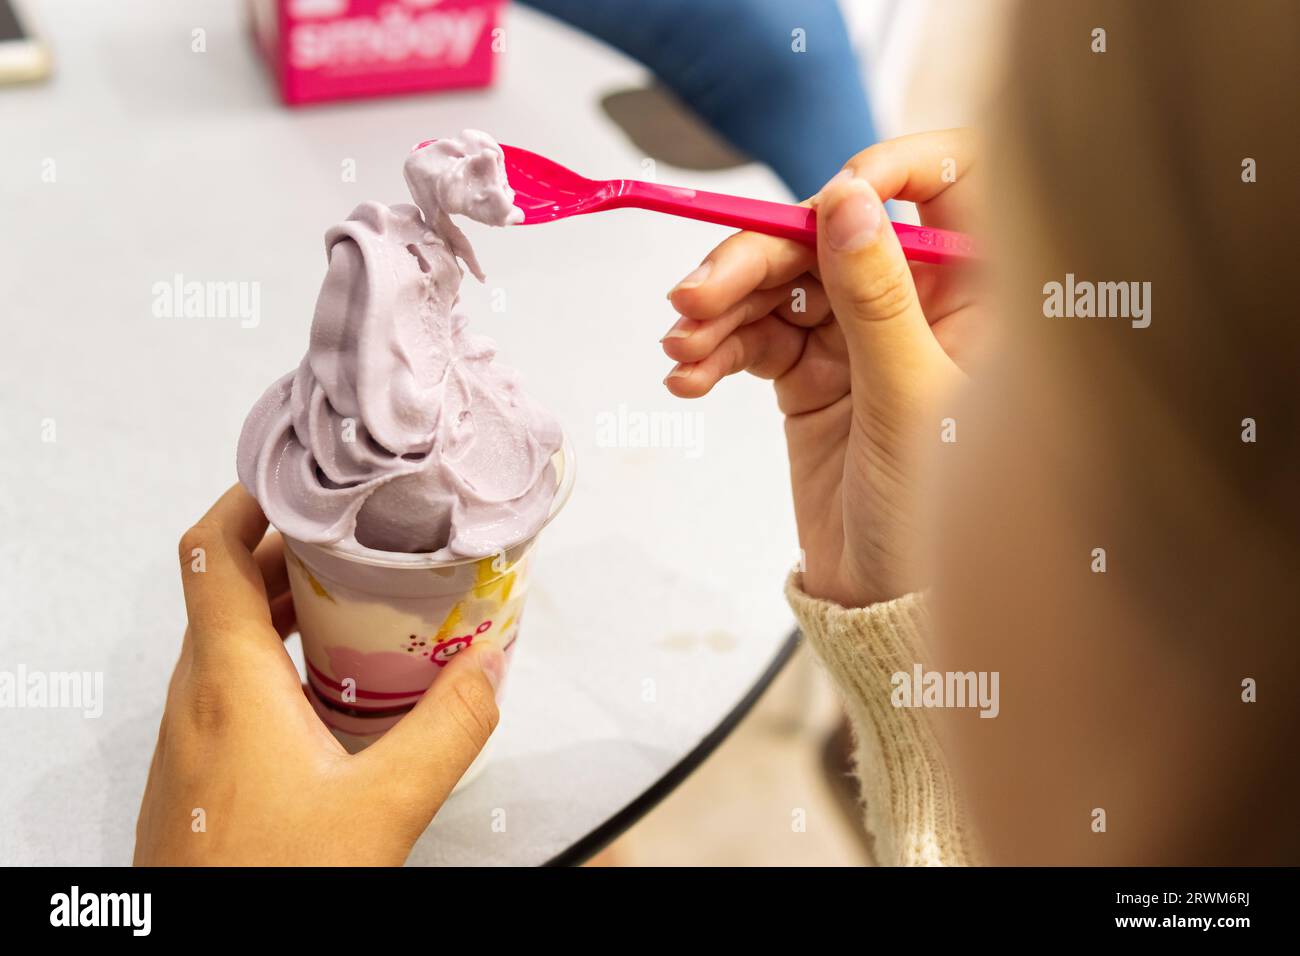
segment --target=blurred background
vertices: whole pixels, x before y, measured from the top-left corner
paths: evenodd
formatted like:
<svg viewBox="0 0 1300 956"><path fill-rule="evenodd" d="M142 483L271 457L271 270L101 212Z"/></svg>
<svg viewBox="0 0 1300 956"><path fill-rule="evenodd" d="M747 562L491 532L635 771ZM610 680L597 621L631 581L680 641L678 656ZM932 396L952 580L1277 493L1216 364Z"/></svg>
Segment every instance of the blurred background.
<svg viewBox="0 0 1300 956"><path fill-rule="evenodd" d="M25 0L0 13L0 101L9 120L3 163L6 257L14 267L0 288L7 309L18 317L14 355L26 354L23 389L9 376L9 406L106 434L101 445L71 446L78 463L33 476L4 468L5 489L41 485L50 507L10 508L16 550L24 531L76 540L99 521L104 505L151 546L93 566L116 590L86 592L98 615L99 640L79 636L82 658L108 670L131 659L126 695L152 695L171 658L134 649L134 635L175 628L179 596L139 581L169 564L174 535L229 477L237 419L214 388L248 401L301 352L320 266L319 233L358 200L399 196L394 156L419 139L478 124L501 139L555 156L594 176L643 178L787 201L811 194L860 148L905 133L974 123L990 88L1003 3L996 0L533 0L505 4L475 0L255 0L251 3L138 1L127 5ZM585 522L667 542L661 565L730 595L726 604L682 597L678 616L705 632L714 611L740 644L761 631L749 667L759 673L792 625L778 589L794 547L779 431L727 426L772 403L761 383L737 382L707 408L724 427L709 434L707 483L678 455L656 458L664 487L701 487L716 533L637 522L636 508L601 512L602 491L644 470L652 450L604 455L582 436L614 396L646 409L666 404L655 340L672 322L661 296L726 233L697 223L655 223L657 242L642 241L645 219L590 225L557 224L510 247L493 235L478 248L491 273L497 266L525 310L577 315L587 391L572 387L574 360L550 353L546 324L506 326L502 354L525 369L531 390L576 430L589 487L550 536L561 554ZM746 718L692 776L592 862L601 865L858 865L870 862L846 762L849 747L830 685L801 648ZM233 332L109 323L120 305L178 267L177 247L218 276L255 276L264 284L263 313L295 318L265 325L256 354L235 349ZM47 589L57 575L41 554L14 552L5 614L19 659L41 660L52 633L81 633L81 621ZM117 768L106 815L120 829L124 806L133 815L156 714L152 701L113 732L124 761L95 736L81 742L89 757ZM753 678L722 661L718 706L725 712ZM88 835L71 860L120 859L122 842ZM33 742L33 767L67 789L97 778L44 765ZM605 639L621 637L597 606L580 626ZM743 493L785 507L768 520L757 520ZM56 216L32 176L63 185ZM69 476L94 469L101 480L97 498ZM108 395L98 423L72 407ZM693 565L670 550L681 539L699 540ZM466 287L468 308L488 310L489 291ZM564 631L543 606L530 613L542 630ZM654 621L644 641L666 642L670 622ZM169 419L168 404L189 396L184 415ZM565 274L556 276L554 249L566 249ZM29 792L12 789L13 803L33 806ZM28 830L48 823L25 810ZM564 374L542 374L542 355ZM128 418L145 428L132 440Z"/></svg>

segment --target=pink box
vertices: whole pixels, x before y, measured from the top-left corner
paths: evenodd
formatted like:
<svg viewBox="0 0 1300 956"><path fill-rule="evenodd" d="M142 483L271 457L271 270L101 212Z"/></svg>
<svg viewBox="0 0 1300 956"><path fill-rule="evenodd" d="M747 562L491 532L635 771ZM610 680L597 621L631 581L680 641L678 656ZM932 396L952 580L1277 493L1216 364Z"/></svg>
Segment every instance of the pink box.
<svg viewBox="0 0 1300 956"><path fill-rule="evenodd" d="M499 23L504 0L248 0L253 35L275 75L284 102L293 105L346 98L391 95L439 89L488 86L492 81L497 49L503 49Z"/></svg>

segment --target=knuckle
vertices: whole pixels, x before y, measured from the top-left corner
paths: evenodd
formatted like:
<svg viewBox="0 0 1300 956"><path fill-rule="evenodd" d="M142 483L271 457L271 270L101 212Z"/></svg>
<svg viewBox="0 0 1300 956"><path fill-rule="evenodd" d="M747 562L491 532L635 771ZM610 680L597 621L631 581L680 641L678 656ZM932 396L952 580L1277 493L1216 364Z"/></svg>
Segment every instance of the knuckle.
<svg viewBox="0 0 1300 956"><path fill-rule="evenodd" d="M176 674L170 687L159 728L155 759L166 761L169 776L180 782L211 777L214 760L233 745L237 750L260 733L265 723L265 713L259 708L257 696L250 689L249 669L223 659L202 660L205 655L197 652L191 662ZM250 738L250 728L256 730Z"/></svg>
<svg viewBox="0 0 1300 956"><path fill-rule="evenodd" d="M845 299L854 312L874 320L889 320L899 318L910 310L914 298L909 276L905 268L891 267L878 275L845 290Z"/></svg>
<svg viewBox="0 0 1300 956"><path fill-rule="evenodd" d="M485 681L463 680L455 682L452 691L451 716L468 741L478 748L484 746L498 724L499 716L497 704Z"/></svg>
<svg viewBox="0 0 1300 956"><path fill-rule="evenodd" d="M865 170L875 167L891 156L893 148L888 140L870 146L851 157L844 167L853 170L855 174L860 174Z"/></svg>
<svg viewBox="0 0 1300 956"><path fill-rule="evenodd" d="M230 694L224 682L204 675L193 678L188 689L188 701L187 714L191 729L199 734L219 733L228 726L232 713Z"/></svg>
<svg viewBox="0 0 1300 956"><path fill-rule="evenodd" d="M178 555L182 565L188 566L193 559L196 551L208 551L219 538L220 529L206 519L200 521L183 533L180 539L178 547Z"/></svg>
<svg viewBox="0 0 1300 956"><path fill-rule="evenodd" d="M741 336L733 335L726 340L719 349L722 369L725 375L735 374L746 370L750 363L750 355Z"/></svg>

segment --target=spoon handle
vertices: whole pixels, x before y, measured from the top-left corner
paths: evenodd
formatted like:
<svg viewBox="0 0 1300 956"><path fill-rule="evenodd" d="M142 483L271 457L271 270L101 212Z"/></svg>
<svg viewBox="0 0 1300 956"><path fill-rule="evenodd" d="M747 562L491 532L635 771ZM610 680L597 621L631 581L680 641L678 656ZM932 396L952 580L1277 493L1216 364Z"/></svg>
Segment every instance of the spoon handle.
<svg viewBox="0 0 1300 956"><path fill-rule="evenodd" d="M613 195L604 207L635 207L790 239L812 246L816 246L816 212L806 207L631 180L613 182ZM974 260L975 254L973 241L963 233L894 222L893 226L908 260L931 263L946 263Z"/></svg>

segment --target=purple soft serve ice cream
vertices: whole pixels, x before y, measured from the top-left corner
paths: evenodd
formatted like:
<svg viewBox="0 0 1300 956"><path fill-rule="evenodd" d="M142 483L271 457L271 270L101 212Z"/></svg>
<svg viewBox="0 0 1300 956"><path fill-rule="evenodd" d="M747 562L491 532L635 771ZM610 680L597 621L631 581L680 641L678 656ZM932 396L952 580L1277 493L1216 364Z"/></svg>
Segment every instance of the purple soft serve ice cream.
<svg viewBox="0 0 1300 956"><path fill-rule="evenodd" d="M495 226L519 222L500 147L485 133L467 130L457 139L438 140L410 154L403 171L416 206L364 202L324 236L329 264L316 306L308 351L297 368L274 383L248 414L238 445L238 476L279 530L292 538L317 544L355 543L382 551L431 553L446 559L484 557L530 537L545 523L557 486L551 457L562 446L559 422L520 391L515 373L494 363L495 343L468 330L465 315L455 312L464 265L481 281L484 277L466 236L449 218L453 213Z"/></svg>

